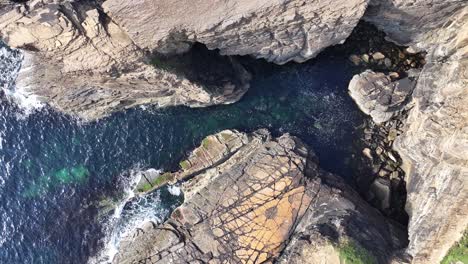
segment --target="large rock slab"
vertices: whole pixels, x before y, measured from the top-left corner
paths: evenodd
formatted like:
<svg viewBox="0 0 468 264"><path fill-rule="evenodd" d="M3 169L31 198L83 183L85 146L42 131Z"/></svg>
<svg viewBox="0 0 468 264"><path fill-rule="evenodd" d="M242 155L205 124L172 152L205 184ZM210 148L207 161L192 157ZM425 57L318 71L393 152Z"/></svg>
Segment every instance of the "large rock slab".
<svg viewBox="0 0 468 264"><path fill-rule="evenodd" d="M467 131L468 117L468 2L452 0L446 1L418 0L375 0L365 18L387 33L392 40L404 44L411 45L411 50L419 50L423 49L427 51L426 64L423 68L414 91L405 131L395 142L395 147L404 160L407 174L407 211L410 217L409 228L409 244L407 252L413 256L413 263L438 263L454 243L459 240L468 224L468 135Z"/></svg>
<svg viewBox="0 0 468 264"><path fill-rule="evenodd" d="M389 222L375 209L366 204L360 197L337 176L322 171L317 165L315 155L297 138L286 134L274 140L264 129L248 135L232 131L225 131L207 138L227 142L236 142L234 151L218 151L223 148L214 147L214 157L224 157L209 160L201 171L201 164L191 179L183 184L185 203L173 212L171 218L159 226L154 226L149 223L138 229L121 242L119 252L112 262L117 263L269 263L276 260L280 260L285 263L316 263L306 255L295 255L296 251L307 251L318 256L329 255L331 260L339 261L341 246L350 244L357 245L368 253L371 260L382 262L392 257L392 251L404 247L401 230ZM320 240L326 245L317 250L313 243ZM304 237L312 234L318 238L307 241ZM215 153L230 153L221 156Z"/></svg>
<svg viewBox="0 0 468 264"><path fill-rule="evenodd" d="M106 0L103 5L104 10L124 29L139 47L161 52L179 52L187 49L194 42L200 42L206 45L211 49L219 49L222 54L233 55L252 55L257 58L264 58L269 61L281 64L293 60L297 62L302 62L315 56L324 48L343 42L349 35L365 11L368 0L322 0L314 1L292 0L285 1L279 0L261 0L257 1L239 0L216 1L196 0L185 0L177 1L165 0L157 1L147 0L137 1L115 0Z"/></svg>

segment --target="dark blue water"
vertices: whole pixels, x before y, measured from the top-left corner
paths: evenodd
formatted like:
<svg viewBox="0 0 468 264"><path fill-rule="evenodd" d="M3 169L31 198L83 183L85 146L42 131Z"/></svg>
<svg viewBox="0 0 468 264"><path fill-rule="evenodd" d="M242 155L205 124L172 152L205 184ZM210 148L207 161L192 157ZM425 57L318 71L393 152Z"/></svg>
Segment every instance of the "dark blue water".
<svg viewBox="0 0 468 264"><path fill-rule="evenodd" d="M352 178L351 155L359 151L353 141L364 118L347 94L347 84L356 70L348 62L344 55L328 53L311 62L299 65L295 64L259 70L254 69L259 65L253 65L254 76L251 89L240 102L232 105L195 109L176 107L160 110L151 107L135 109L114 115L98 122L84 124L77 120L54 111L46 107L25 116L17 106L4 97L0 105L0 263L86 263L91 256L96 256L105 244L105 240L120 224L109 225L115 208L125 197L125 191L134 176L130 171L150 168L174 170L181 159L206 136L224 129L233 128L244 131L251 131L260 128L269 128L275 136L288 132L301 138L315 149L324 168L337 173L348 179ZM166 188L125 207L124 217L134 217L143 211L161 220L181 201L181 197L170 194Z"/></svg>

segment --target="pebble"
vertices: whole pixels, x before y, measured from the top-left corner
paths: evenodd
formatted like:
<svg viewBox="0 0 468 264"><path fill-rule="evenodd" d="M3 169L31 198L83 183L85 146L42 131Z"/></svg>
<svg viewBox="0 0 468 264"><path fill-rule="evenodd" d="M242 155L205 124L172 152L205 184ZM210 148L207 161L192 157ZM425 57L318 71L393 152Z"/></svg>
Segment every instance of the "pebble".
<svg viewBox="0 0 468 264"><path fill-rule="evenodd" d="M399 178L399 174L398 171L393 171L390 175L390 179L398 179Z"/></svg>
<svg viewBox="0 0 468 264"><path fill-rule="evenodd" d="M393 161L396 163L397 161L396 157L394 156L392 152L388 152L388 157Z"/></svg>
<svg viewBox="0 0 468 264"><path fill-rule="evenodd" d="M378 175L381 177L386 177L388 174L389 173L385 170L383 169L379 171Z"/></svg>
<svg viewBox="0 0 468 264"><path fill-rule="evenodd" d="M384 150L380 147L377 147L375 151L377 155L381 155L383 151Z"/></svg>
<svg viewBox="0 0 468 264"><path fill-rule="evenodd" d="M366 63L369 63L369 56L366 54L365 54L361 56L362 60Z"/></svg>
<svg viewBox="0 0 468 264"><path fill-rule="evenodd" d="M365 156L372 160L373 158L371 152L372 151L368 148L364 148L362 152Z"/></svg>
<svg viewBox="0 0 468 264"><path fill-rule="evenodd" d="M400 59L404 59L406 56L403 52L399 51L399 57Z"/></svg>
<svg viewBox="0 0 468 264"><path fill-rule="evenodd" d="M416 49L412 47L408 47L406 50L406 52L410 54L414 54L418 52L417 51Z"/></svg>
<svg viewBox="0 0 468 264"><path fill-rule="evenodd" d="M385 58L385 55L380 52L376 52L372 54L372 58L376 60L381 60Z"/></svg>
<svg viewBox="0 0 468 264"><path fill-rule="evenodd" d="M397 130L393 128L391 129L389 130L391 131L389 131L387 139L390 141L394 141L396 139L397 135Z"/></svg>

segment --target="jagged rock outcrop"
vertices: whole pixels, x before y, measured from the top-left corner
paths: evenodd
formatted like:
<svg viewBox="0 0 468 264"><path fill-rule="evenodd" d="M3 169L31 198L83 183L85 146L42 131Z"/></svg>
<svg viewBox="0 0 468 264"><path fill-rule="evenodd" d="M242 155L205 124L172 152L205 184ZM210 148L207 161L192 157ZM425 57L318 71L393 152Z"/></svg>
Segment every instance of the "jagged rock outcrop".
<svg viewBox="0 0 468 264"><path fill-rule="evenodd" d="M20 4L2 3L0 13L0 36L10 46L24 50L25 58L17 80L17 87L25 95L34 95L58 109L88 119L96 119L107 115L112 112L143 104L151 104L159 106L184 105L196 107L237 101L247 91L249 78L243 67L234 61L229 62L216 89L207 88L205 83L188 78L183 73L157 69L149 65L154 52L167 54L186 52L194 42L201 42L211 49L219 49L222 54L251 55L278 63L284 63L290 60L303 61L313 57L324 48L342 42L347 38L365 10L368 0L358 0L352 1L336 0L332 9L327 1L306 2L297 0L284 1L244 1L240 0L220 1L104 1L85 1L61 0L47 1L33 0Z"/></svg>
<svg viewBox="0 0 468 264"><path fill-rule="evenodd" d="M269 61L281 64L291 60L302 62L315 56L324 48L343 42L350 34L366 9L368 0L305 1L301 0L275 1L268 0L250 1L239 0L217 1L191 0L173 1L167 0L154 2L150 0L134 2L122 0L107 0L103 5L104 10L120 25L124 28L139 47L165 52L176 52L186 49L193 42L200 42L206 45L211 49L219 49L222 54L235 55L252 55L258 58L264 58Z"/></svg>
<svg viewBox="0 0 468 264"><path fill-rule="evenodd" d="M468 107L468 1L443 1L421 0L417 1L397 0L379 0L373 2L365 18L387 33L392 40L402 44L411 45L410 50L419 50L423 49L427 51L426 64L420 73L411 104L412 109L406 122L405 132L395 140L395 147L403 159L406 167L408 196L406 209L410 217L409 228L409 244L407 252L413 256L413 263L438 263L455 241L459 240L468 224Z"/></svg>
<svg viewBox="0 0 468 264"><path fill-rule="evenodd" d="M225 145L225 151L216 151L223 148L213 147L215 152L211 158L202 144L194 153L202 152L209 155L192 155L190 159L193 164L205 164L197 167L197 173L188 181L183 184L185 203L173 212L170 219L158 226L148 223L123 240L113 263L191 263L199 261L205 263L262 263L280 259L285 263L312 263L318 259L309 259L307 254L295 254L306 251L315 254L328 254L339 262L340 245L351 244L360 248L369 254L369 259L382 262L392 256L392 251L404 247L404 240L399 229L387 221L378 211L367 204L337 176L322 171L317 165L315 155L297 138L287 135L273 140L265 130L261 130L249 135L231 131L224 131L208 139L218 142L218 146ZM318 239L329 246L318 251L312 246ZM234 148L228 146L239 146Z"/></svg>
<svg viewBox="0 0 468 264"><path fill-rule="evenodd" d="M15 85L25 93L34 94L58 109L88 119L100 118L114 111L125 109L140 104L154 104L159 106L178 105L183 104L195 107L236 101L244 94L248 87L249 76L239 63L227 61L225 81L219 83L221 93L212 93L207 90L204 84L187 79L184 75L151 66L146 55L120 27L96 5L86 1L45 1L33 0L22 5L10 6L0 10L0 37L10 46L24 50L24 60ZM229 78L232 73L236 73L234 78Z"/></svg>
<svg viewBox="0 0 468 264"><path fill-rule="evenodd" d="M203 43L211 49L219 49L222 54L235 55L250 55L280 64L293 60L298 62L302 62L315 56L324 48L343 42L350 34L366 9L368 0L354 0L312 1L294 0L282 1L274 0L246 1L238 0L218 1L190 0L176 1L161 1L155 2L150 0L140 1L136 3L123 0L107 0L102 6L127 32L139 47L166 52L171 52L185 49L190 43L195 41Z"/></svg>
<svg viewBox="0 0 468 264"><path fill-rule="evenodd" d="M404 108L411 95L415 85L414 81L407 77L396 81L392 81L391 77L382 73L378 73L368 70L353 77L349 84L349 93L360 109L366 114L370 115L375 123L381 123L387 121Z"/></svg>

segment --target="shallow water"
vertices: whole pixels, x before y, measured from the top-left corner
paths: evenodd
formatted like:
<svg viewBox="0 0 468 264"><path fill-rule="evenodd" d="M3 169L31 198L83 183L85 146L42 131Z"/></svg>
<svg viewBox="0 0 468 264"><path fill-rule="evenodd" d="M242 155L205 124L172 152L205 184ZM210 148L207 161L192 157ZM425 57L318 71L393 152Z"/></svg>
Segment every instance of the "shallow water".
<svg viewBox="0 0 468 264"><path fill-rule="evenodd" d="M235 104L198 109L176 107L159 110L152 107L141 107L113 115L98 122L84 124L73 118L56 112L46 107L26 115L13 103L5 99L0 103L0 263L86 263L90 257L102 254L101 249L107 243L114 243L115 235L145 219L162 221L174 206L181 202L182 197L171 194L166 188L155 192L150 197L135 199L124 207L122 201L129 200L129 189L137 174L134 170L152 168L167 170L177 169L178 163L203 137L224 129L233 128L243 131L252 131L259 128L268 128L275 135L289 133L298 136L311 146L318 154L322 167L351 180L351 156L359 151L353 141L364 118L347 94L347 85L356 69L352 67L345 56L329 52L310 62L256 70L257 64L252 66L255 73L251 88L241 101ZM11 65L9 69L0 65L4 72L15 71L14 63L4 60L0 63ZM2 87L8 88L7 74L3 73Z"/></svg>

